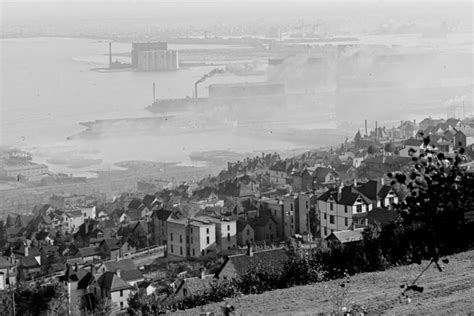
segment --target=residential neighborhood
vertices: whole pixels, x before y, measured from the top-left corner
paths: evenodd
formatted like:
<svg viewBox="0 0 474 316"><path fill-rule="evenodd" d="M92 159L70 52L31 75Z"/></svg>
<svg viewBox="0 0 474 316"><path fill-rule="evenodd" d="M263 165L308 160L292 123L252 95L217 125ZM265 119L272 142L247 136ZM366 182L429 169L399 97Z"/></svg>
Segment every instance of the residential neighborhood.
<svg viewBox="0 0 474 316"><path fill-rule="evenodd" d="M100 301L108 300L115 315L127 314L129 296L135 292L184 298L210 288L211 280L237 278L252 264L262 262L271 263L275 268L282 267L288 258L287 241L293 240L310 247L360 242L364 228L373 225L386 225L396 220L399 214L392 207L399 202L399 193L387 174L401 172L414 164L413 158L422 155L427 145L450 158L462 147L466 163L472 162L473 152L465 132L468 128L458 119L442 120L424 119L419 125L410 121L403 122L396 128L379 127L372 131L358 132L338 148L324 148L283 159L276 153L264 154L236 162L229 162L228 167L217 174L192 183L184 182L154 193L126 192L108 202L84 195L53 195L47 204L36 205L30 210L7 214L1 224L0 291L8 291L20 283L54 279L63 285L68 297L70 312L84 315L95 310ZM172 273L166 267L181 265L185 267Z"/></svg>

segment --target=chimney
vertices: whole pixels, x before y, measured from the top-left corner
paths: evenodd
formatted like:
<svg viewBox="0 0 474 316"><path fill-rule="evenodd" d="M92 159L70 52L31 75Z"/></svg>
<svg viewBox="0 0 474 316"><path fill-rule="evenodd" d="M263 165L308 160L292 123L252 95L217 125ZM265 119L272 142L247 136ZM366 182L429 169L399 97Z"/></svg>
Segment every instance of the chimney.
<svg viewBox="0 0 474 316"><path fill-rule="evenodd" d="M368 133L368 131L367 128L368 130L367 125L367 120L365 120L365 135L369 134Z"/></svg>
<svg viewBox="0 0 474 316"><path fill-rule="evenodd" d="M247 255L251 257L253 257L253 250L251 245L249 244L251 243L248 243L247 248Z"/></svg>
<svg viewBox="0 0 474 316"><path fill-rule="evenodd" d="M198 97L198 89L197 91L198 86L198 82L196 82L194 86L195 96L196 100Z"/></svg>
<svg viewBox="0 0 474 316"><path fill-rule="evenodd" d="M155 87L156 89L155 84L153 81L153 102L154 104L156 100Z"/></svg>
<svg viewBox="0 0 474 316"><path fill-rule="evenodd" d="M378 126L377 128L378 123L376 120L375 125L375 136L376 140L378 137Z"/></svg>
<svg viewBox="0 0 474 316"><path fill-rule="evenodd" d="M26 245L24 251L25 256L26 258L29 254L29 247L30 246Z"/></svg>
<svg viewBox="0 0 474 316"><path fill-rule="evenodd" d="M353 183L354 187L357 187L357 180L358 179L354 178Z"/></svg>
<svg viewBox="0 0 474 316"><path fill-rule="evenodd" d="M109 42L109 68L112 68L112 42Z"/></svg>
<svg viewBox="0 0 474 316"><path fill-rule="evenodd" d="M205 278L206 271L205 268L201 267L203 268L200 268L200 278L203 279Z"/></svg>
<svg viewBox="0 0 474 316"><path fill-rule="evenodd" d="M116 269L116 271L115 272L118 277L121 278L121 270L120 269Z"/></svg>
<svg viewBox="0 0 474 316"><path fill-rule="evenodd" d="M384 179L382 176L380 183L381 181L381 185L384 186Z"/></svg>

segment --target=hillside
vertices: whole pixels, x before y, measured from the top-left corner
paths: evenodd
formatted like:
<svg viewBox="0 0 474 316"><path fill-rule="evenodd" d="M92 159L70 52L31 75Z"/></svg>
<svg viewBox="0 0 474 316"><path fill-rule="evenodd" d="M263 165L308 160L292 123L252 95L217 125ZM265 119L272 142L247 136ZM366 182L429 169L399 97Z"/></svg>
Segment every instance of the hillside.
<svg viewBox="0 0 474 316"><path fill-rule="evenodd" d="M347 290L346 298L343 306L349 306L351 301L356 303L372 313L381 313L393 315L420 314L464 314L474 311L474 250L447 257L451 261L444 266L444 271L440 272L432 265L419 280L417 284L424 287L423 293L410 294L411 302L406 299L398 299L402 291L400 284L411 283L426 266L429 262L424 262L420 265L415 264L399 267L382 272L364 273L351 277ZM300 286L282 290L277 290L258 295L250 295L227 300L235 307L237 315L260 314L300 314L329 313L335 309L335 293L341 281L329 281L306 286ZM214 312L218 315L222 314L221 307L224 302L204 306L178 313L184 315L194 315L205 312Z"/></svg>

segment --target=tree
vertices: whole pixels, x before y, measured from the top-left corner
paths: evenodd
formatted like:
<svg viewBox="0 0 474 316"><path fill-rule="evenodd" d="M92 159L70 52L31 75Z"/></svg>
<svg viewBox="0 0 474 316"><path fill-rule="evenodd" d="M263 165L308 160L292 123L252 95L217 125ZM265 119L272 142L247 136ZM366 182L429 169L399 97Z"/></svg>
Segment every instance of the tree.
<svg viewBox="0 0 474 316"><path fill-rule="evenodd" d="M387 143L386 145L385 143L384 150L385 152L392 153L394 149L393 146L393 144L391 143Z"/></svg>
<svg viewBox="0 0 474 316"><path fill-rule="evenodd" d="M367 149L367 153L371 155L375 153L375 147L372 145L370 145Z"/></svg>

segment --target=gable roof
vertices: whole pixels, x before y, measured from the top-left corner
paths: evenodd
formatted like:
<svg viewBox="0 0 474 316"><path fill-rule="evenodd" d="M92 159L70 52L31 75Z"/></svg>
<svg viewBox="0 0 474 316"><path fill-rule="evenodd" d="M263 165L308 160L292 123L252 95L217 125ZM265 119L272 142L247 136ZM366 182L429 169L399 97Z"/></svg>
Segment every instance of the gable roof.
<svg viewBox="0 0 474 316"><path fill-rule="evenodd" d="M238 275L242 275L248 270L254 266L258 264L267 265L277 270L283 269L284 265L288 260L288 256L283 248L279 248L277 249L272 249L254 252L252 256L246 254L242 254L234 255L227 257L223 264L217 273L217 277L227 264L231 264L234 268L237 274Z"/></svg>
<svg viewBox="0 0 474 316"><path fill-rule="evenodd" d="M104 264L108 271L115 272L118 268L122 271L137 270L137 268L134 262L130 259L122 259L124 260L117 261L113 260L105 262L104 263Z"/></svg>
<svg viewBox="0 0 474 316"><path fill-rule="evenodd" d="M411 138L409 139L404 142L405 146L420 147L423 143L423 141L419 139Z"/></svg>
<svg viewBox="0 0 474 316"><path fill-rule="evenodd" d="M154 213L157 218L161 221L167 221L173 213L172 212L172 211L167 210L163 209L159 209L161 210L156 210Z"/></svg>
<svg viewBox="0 0 474 316"><path fill-rule="evenodd" d="M99 278L98 281L99 287L107 289L111 292L113 292L126 289L133 289L133 287L114 273L109 271L105 271Z"/></svg>
<svg viewBox="0 0 474 316"><path fill-rule="evenodd" d="M0 256L0 269L9 268L13 266L13 265L8 259L3 256Z"/></svg>
<svg viewBox="0 0 474 316"><path fill-rule="evenodd" d="M40 266L40 265L34 256L28 256L20 258L20 266L24 268L39 268Z"/></svg>
<svg viewBox="0 0 474 316"><path fill-rule="evenodd" d="M237 220L237 232L242 232L247 226L247 225L253 228L248 222L241 220Z"/></svg>
<svg viewBox="0 0 474 316"><path fill-rule="evenodd" d="M340 242L344 244L345 243L360 241L364 238L362 233L364 230L364 228L357 228L353 230L334 231L325 239L328 240L333 240L334 238Z"/></svg>
<svg viewBox="0 0 474 316"><path fill-rule="evenodd" d="M175 292L176 293L178 293L181 288L185 285L186 285L191 295L194 295L200 292L202 292L211 289L211 283L212 283L214 279L214 275L207 275L203 277L205 278L197 277L187 278L183 279L177 288Z"/></svg>
<svg viewBox="0 0 474 316"><path fill-rule="evenodd" d="M108 238L110 239L104 239L101 243L100 245L104 244L107 245L108 248L113 251L118 249L121 247L121 243L120 239L112 238Z"/></svg>
<svg viewBox="0 0 474 316"><path fill-rule="evenodd" d="M339 192L339 188L330 189L323 193L317 200L326 201L333 199L335 203L343 205L349 205L347 206L353 205L359 197L367 204L371 204L373 202L368 197L359 191L351 185L352 186L347 186L343 187Z"/></svg>

